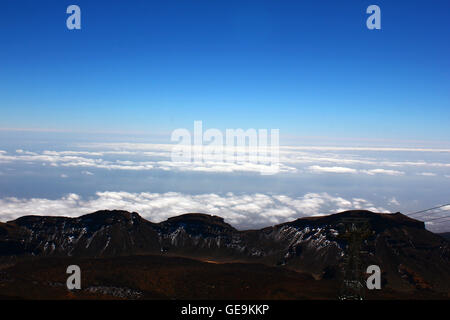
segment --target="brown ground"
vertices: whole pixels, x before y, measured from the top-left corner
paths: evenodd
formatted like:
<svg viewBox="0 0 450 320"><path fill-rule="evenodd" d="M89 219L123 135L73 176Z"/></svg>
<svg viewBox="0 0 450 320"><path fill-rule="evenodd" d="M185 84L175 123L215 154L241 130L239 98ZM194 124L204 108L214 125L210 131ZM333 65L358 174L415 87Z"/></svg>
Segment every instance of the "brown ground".
<svg viewBox="0 0 450 320"><path fill-rule="evenodd" d="M282 267L270 267L260 264L238 263L218 263L212 260L205 262L184 258L148 255L107 258L39 258L22 260L13 266L0 269L0 298L41 299L238 299L280 299L284 300L323 299L336 299L338 290L338 282L334 280L314 280L311 276L288 270ZM398 293L386 288L380 291L367 293L367 299L432 299L441 298L425 290L412 293ZM82 271L82 290L69 292L65 285L67 277L66 268L72 264L79 265Z"/></svg>

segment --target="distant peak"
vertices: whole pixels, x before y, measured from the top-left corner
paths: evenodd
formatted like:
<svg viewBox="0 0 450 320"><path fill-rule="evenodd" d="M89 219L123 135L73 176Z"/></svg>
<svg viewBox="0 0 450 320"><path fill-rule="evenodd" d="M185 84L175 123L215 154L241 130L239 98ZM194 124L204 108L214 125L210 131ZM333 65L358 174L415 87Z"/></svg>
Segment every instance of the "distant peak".
<svg viewBox="0 0 450 320"><path fill-rule="evenodd" d="M198 213L189 213L169 218L165 221L160 224L164 225L193 224L197 225L212 226L223 228L231 230L235 230L236 229L224 221L224 218L218 216L206 214Z"/></svg>
<svg viewBox="0 0 450 320"><path fill-rule="evenodd" d="M224 221L224 218L217 216L208 214L200 213L186 213L188 214L184 214L168 218L168 220L172 220L170 221L177 220L185 219L188 220L211 220Z"/></svg>
<svg viewBox="0 0 450 320"><path fill-rule="evenodd" d="M132 223L145 220L138 213L134 212L131 213L127 211L119 210L102 210L90 214L84 215L78 218L78 220L99 225L103 224L108 225L118 223Z"/></svg>
<svg viewBox="0 0 450 320"><path fill-rule="evenodd" d="M80 218L95 217L123 217L129 219L130 219L134 217L138 217L141 218L139 214L135 212L130 213L130 212L123 210L99 210L99 211L81 216Z"/></svg>
<svg viewBox="0 0 450 320"><path fill-rule="evenodd" d="M367 210L350 210L323 216L303 217L292 222L284 223L290 225L319 224L321 225L326 224L334 225L340 223L343 219L352 218L361 218L366 219L370 226L375 229L380 230L391 227L402 226L408 226L421 229L425 229L425 226L423 222L412 218L399 212L395 213L377 213Z"/></svg>

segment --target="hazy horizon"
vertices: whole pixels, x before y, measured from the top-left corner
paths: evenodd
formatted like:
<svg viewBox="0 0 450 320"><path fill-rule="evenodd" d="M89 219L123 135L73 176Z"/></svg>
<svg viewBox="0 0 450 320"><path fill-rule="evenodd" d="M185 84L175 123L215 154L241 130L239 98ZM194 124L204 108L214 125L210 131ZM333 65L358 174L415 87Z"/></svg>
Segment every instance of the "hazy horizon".
<svg viewBox="0 0 450 320"><path fill-rule="evenodd" d="M135 211L153 222L158 222L179 214L194 212L218 215L239 229L258 228L293 220L300 217L329 214L352 209L366 209L378 212L396 212L409 213L445 203L450 185L449 166L450 148L411 146L404 147L392 146L388 147L341 144L333 146L280 146L280 173L264 176L253 166L245 162L229 164L221 162L185 163L175 163L171 161L171 142L162 140L156 143L144 142L139 139L111 142L118 137L103 138L94 135L88 139L74 135L60 139L46 133L21 133L20 142L8 139L0 147L0 221L11 220L23 215L78 216L99 210L112 209ZM438 232L448 231L448 223L427 223L427 229ZM443 216L446 212L432 213L432 217ZM415 218L430 219L430 213Z"/></svg>

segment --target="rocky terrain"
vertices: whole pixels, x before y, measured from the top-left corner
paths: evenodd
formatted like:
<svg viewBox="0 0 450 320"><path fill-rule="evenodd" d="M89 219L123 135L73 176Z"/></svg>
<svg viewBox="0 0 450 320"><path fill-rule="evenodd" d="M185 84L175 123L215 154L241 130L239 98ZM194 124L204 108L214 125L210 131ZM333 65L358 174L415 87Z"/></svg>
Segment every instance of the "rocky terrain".
<svg viewBox="0 0 450 320"><path fill-rule="evenodd" d="M354 217L367 219L371 231L363 244L364 253L362 258L365 265L376 264L381 267L384 292L391 290L399 295L410 294L447 297L450 290L450 248L448 240L425 229L423 223L401 214L383 214L366 211L349 211L322 217L301 218L294 221L258 230L239 231L219 217L202 214L187 214L171 218L160 223L153 223L142 218L139 214L122 211L101 211L76 218L27 216L0 225L0 259L4 274L0 276L0 292L7 280L24 261L37 261L44 264L40 261L92 259L98 263L110 263L122 257L146 256L152 261L159 259L185 258L185 262L194 259L208 270L212 268L235 268L235 266L264 265L273 272L293 272L320 283L330 281L336 285L342 268L342 259L346 251L347 241L343 236L343 219ZM89 294L138 298L146 296L141 288L121 286L116 283L94 283L84 293ZM123 266L111 267L120 270ZM329 292L323 296L330 297Z"/></svg>

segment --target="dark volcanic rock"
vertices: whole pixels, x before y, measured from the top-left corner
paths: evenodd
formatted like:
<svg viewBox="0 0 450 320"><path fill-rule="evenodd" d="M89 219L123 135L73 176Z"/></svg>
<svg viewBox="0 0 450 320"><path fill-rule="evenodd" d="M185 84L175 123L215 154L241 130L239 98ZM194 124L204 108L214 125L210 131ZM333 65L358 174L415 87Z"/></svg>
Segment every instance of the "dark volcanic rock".
<svg viewBox="0 0 450 320"><path fill-rule="evenodd" d="M368 253L363 257L365 265L376 264L382 268L384 283L403 290L427 290L431 288L445 292L450 292L450 250L448 241L426 230L423 223L401 214L381 214L368 211L348 211L327 216L304 218L259 230L238 231L219 217L202 214L187 214L171 218L160 223L149 222L137 214L124 211L100 211L76 218L27 216L0 225L0 256L24 256L28 255L43 256L100 257L127 256L141 254L161 254L227 262L256 262L274 266L281 266L313 275L316 279L337 277L346 248L346 240L340 236L343 218L357 217L368 219L372 234L364 241L364 248Z"/></svg>
<svg viewBox="0 0 450 320"><path fill-rule="evenodd" d="M99 211L92 214L85 215L78 218L52 217L25 216L6 224L18 228L20 234L25 235L22 239L29 253L35 255L101 256L124 255L159 251L158 235L152 223L142 218L136 213L131 213L123 211ZM3 256L6 252L0 251Z"/></svg>
<svg viewBox="0 0 450 320"><path fill-rule="evenodd" d="M447 233L440 233L439 235L444 238L448 240L450 240L450 232L445 232Z"/></svg>

